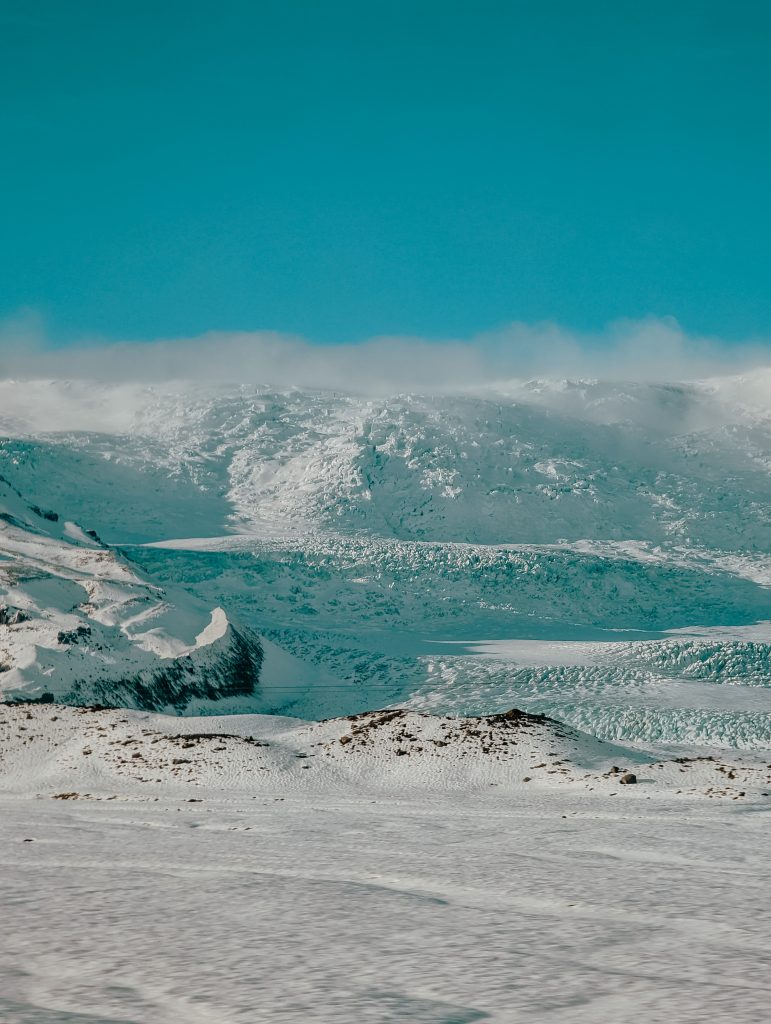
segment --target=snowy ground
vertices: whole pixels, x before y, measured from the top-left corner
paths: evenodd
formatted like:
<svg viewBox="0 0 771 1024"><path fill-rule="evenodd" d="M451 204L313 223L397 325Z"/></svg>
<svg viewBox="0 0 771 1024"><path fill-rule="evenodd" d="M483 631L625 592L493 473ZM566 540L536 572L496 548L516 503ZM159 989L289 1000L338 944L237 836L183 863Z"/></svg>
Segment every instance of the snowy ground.
<svg viewBox="0 0 771 1024"><path fill-rule="evenodd" d="M258 716L182 719L119 711L89 711L51 706L0 707L1 819L0 1019L6 1024L321 1022L627 1022L766 1021L771 992L767 969L771 946L769 823L771 773L761 755L714 751L701 759L660 760L529 719L455 719L379 714L315 724ZM618 784L629 769L638 777L635 785Z"/></svg>

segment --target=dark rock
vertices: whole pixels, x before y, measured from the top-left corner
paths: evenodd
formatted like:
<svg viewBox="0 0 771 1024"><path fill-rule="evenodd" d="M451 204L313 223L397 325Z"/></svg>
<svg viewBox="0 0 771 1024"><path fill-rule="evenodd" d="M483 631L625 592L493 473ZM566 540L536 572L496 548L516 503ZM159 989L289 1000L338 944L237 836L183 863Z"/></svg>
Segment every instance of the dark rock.
<svg viewBox="0 0 771 1024"><path fill-rule="evenodd" d="M95 698L108 707L127 706L150 711L160 711L171 707L181 712L192 699L200 698L212 701L235 696L251 696L258 693L263 656L263 649L257 637L231 627L227 644L219 646L216 654L208 655L205 664L196 653L175 659L168 666L143 670L127 678L75 683L74 688L59 699L62 704L93 704Z"/></svg>
<svg viewBox="0 0 771 1024"><path fill-rule="evenodd" d="M14 608L4 605L0 605L0 625L17 625L25 621L28 621L29 617L25 612L20 609Z"/></svg>
<svg viewBox="0 0 771 1024"><path fill-rule="evenodd" d="M59 522L59 515L53 511L42 509L38 506L33 504L28 506L32 512L39 517L51 522Z"/></svg>
<svg viewBox="0 0 771 1024"><path fill-rule="evenodd" d="M81 639L91 636L91 628L80 624L76 629L67 631L59 631L57 635L57 642L61 645L70 645L79 643Z"/></svg>

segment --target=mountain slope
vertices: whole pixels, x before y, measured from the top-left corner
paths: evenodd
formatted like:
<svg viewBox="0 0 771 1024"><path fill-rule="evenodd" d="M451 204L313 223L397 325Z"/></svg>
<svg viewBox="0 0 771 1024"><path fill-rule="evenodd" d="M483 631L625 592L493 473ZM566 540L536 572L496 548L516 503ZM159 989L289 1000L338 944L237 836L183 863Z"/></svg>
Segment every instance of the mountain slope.
<svg viewBox="0 0 771 1024"><path fill-rule="evenodd" d="M217 701L223 698L259 698L263 649L258 639L235 628L221 608L207 609L186 594L166 591L150 582L137 566L103 544L95 533L88 533L56 513L28 503L9 481L0 476L0 695L7 699L59 700L77 704L97 703L149 709L185 710L193 700Z"/></svg>

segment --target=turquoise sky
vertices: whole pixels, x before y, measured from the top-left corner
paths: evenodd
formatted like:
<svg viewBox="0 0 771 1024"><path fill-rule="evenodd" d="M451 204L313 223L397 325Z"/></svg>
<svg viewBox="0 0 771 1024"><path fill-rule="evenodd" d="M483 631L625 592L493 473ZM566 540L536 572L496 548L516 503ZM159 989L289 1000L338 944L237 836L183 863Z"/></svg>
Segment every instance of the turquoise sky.
<svg viewBox="0 0 771 1024"><path fill-rule="evenodd" d="M733 338L771 334L771 6L760 1L524 2L396 0L177 3L7 0L0 7L1 152L0 167L0 318L27 306L42 312L60 342L89 333L124 339L187 335L209 330L275 329L330 343L392 332L459 338L515 320L554 320L579 330L593 330L618 317L675 316L687 330Z"/></svg>

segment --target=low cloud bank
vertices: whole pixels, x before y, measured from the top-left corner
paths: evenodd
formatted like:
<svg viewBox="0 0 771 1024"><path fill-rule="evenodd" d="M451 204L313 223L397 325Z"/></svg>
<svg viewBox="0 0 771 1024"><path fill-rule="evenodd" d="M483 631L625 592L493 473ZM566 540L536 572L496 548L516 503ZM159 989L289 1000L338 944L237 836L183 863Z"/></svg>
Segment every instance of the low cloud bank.
<svg viewBox="0 0 771 1024"><path fill-rule="evenodd" d="M86 341L60 348L51 343L38 316L25 313L0 326L0 378L44 378L97 379L112 382L158 383L181 380L286 385L379 394L413 390L464 391L538 377L649 381L691 380L771 364L771 341L764 339L736 345L687 335L674 320L653 318L616 322L596 334L574 332L552 323L532 325L517 323L464 340L429 341L411 337L378 337L353 345L317 345L297 337L271 332L209 332L198 337L141 341Z"/></svg>

